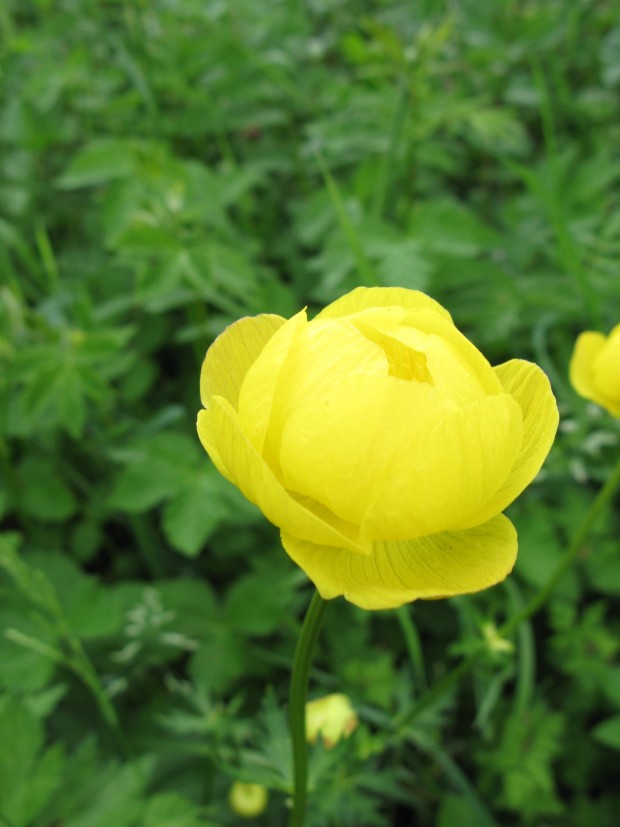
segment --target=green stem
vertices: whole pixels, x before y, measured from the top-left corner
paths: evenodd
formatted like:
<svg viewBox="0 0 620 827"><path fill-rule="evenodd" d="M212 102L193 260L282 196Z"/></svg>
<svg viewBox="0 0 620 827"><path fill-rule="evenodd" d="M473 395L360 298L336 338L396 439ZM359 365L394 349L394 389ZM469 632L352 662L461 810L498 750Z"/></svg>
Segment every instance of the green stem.
<svg viewBox="0 0 620 827"><path fill-rule="evenodd" d="M302 827L307 797L307 757L306 734L306 697L312 656L323 621L327 604L316 591L307 612L297 644L291 678L289 700L289 711L292 746L294 791L293 806L288 827Z"/></svg>
<svg viewBox="0 0 620 827"><path fill-rule="evenodd" d="M617 463L611 475L599 492L592 505L580 525L566 551L545 586L541 588L525 606L500 627L499 632L502 636L508 636L522 621L531 617L545 605L558 583L572 564L582 547L593 525L609 502L620 484L620 458Z"/></svg>
<svg viewBox="0 0 620 827"><path fill-rule="evenodd" d="M619 487L620 483L620 457L611 475L598 494L575 534L565 553L547 582L520 611L515 614L498 629L498 633L504 637L508 636L524 621L530 618L544 607L558 583L574 561L594 524ZM485 648L481 647L465 658L433 685L414 708L397 722L399 727L408 727L416 720L443 695L450 690L474 665Z"/></svg>
<svg viewBox="0 0 620 827"><path fill-rule="evenodd" d="M396 615L401 628L411 663L417 691L424 692L427 686L422 648L418 632L410 615L411 607L407 605L396 608Z"/></svg>

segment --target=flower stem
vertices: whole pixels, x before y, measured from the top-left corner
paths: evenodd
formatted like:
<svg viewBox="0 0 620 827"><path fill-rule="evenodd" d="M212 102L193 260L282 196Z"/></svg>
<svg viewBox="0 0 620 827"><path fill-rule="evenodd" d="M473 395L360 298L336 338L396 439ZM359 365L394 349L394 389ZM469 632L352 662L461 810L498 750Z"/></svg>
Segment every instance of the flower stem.
<svg viewBox="0 0 620 827"><path fill-rule="evenodd" d="M620 486L620 458L607 481L600 490L578 528L564 554L545 585L519 610L506 621L498 630L499 636L506 637L516 630L522 622L529 619L544 607L559 582L576 558L593 526ZM459 680L473 667L484 650L482 647L464 658L429 689L414 708L397 722L400 727L409 727L424 712L455 686Z"/></svg>
<svg viewBox="0 0 620 827"><path fill-rule="evenodd" d="M411 617L411 607L407 605L396 608L396 616L401 628L407 649L411 662L415 683L415 691L421 693L427 690L427 686L426 677L421 643L417 629Z"/></svg>
<svg viewBox="0 0 620 827"><path fill-rule="evenodd" d="M548 581L533 597L525 606L500 627L499 632L502 636L506 636L516 629L522 621L531 617L545 605L558 583L574 561L594 524L620 485L620 457L613 472L599 492L574 535L572 540Z"/></svg>
<svg viewBox="0 0 620 827"><path fill-rule="evenodd" d="M315 592L306 614L296 648L289 694L289 714L292 745L294 791L293 796L293 808L290 816L289 827L302 827L307 797L307 759L305 706L311 661L316 642L324 619L327 603L319 594Z"/></svg>

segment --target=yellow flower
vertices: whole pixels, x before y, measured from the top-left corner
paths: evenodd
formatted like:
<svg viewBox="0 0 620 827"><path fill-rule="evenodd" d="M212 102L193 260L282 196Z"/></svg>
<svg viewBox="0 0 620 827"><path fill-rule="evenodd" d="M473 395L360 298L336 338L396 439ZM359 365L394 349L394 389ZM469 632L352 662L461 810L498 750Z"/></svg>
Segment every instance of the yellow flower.
<svg viewBox="0 0 620 827"><path fill-rule="evenodd" d="M306 725L307 739L310 743L314 743L320 735L326 748L331 748L343 738L347 737L354 731L358 724L358 718L347 696L340 693L335 693L306 703Z"/></svg>
<svg viewBox="0 0 620 827"><path fill-rule="evenodd" d="M419 598L436 598L481 590L504 579L514 565L517 551L516 531L502 512L537 475L553 441L558 421L557 407L546 376L536 365L515 359L493 369L479 351L456 329L447 311L423 293L399 288L358 288L334 302L309 322L304 310L288 320L272 315L243 318L226 329L208 350L201 373L201 397L205 409L198 414L198 435L217 468L280 529L284 549L306 572L326 600L340 595L364 609L391 608Z"/></svg>
<svg viewBox="0 0 620 827"><path fill-rule="evenodd" d="M232 810L238 815L244 818L253 818L263 813L267 806L268 798L268 791L264 786L255 783L235 782L232 786L229 793L229 803Z"/></svg>
<svg viewBox="0 0 620 827"><path fill-rule="evenodd" d="M570 380L576 391L582 396L593 401L605 409L615 417L620 418L620 323L611 332L607 338L600 332L587 331L578 336L570 364Z"/></svg>

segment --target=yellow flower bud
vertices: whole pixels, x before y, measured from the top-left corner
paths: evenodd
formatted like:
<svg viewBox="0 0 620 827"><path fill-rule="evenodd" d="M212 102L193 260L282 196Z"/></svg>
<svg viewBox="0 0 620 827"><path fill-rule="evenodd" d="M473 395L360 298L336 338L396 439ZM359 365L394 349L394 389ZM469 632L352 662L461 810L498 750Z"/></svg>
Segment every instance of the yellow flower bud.
<svg viewBox="0 0 620 827"><path fill-rule="evenodd" d="M358 725L358 718L347 696L340 693L335 693L306 703L306 729L307 739L310 743L314 743L320 735L326 748L331 748L343 738L349 737Z"/></svg>
<svg viewBox="0 0 620 827"><path fill-rule="evenodd" d="M516 359L494 368L456 327L447 311L423 293L399 288L358 288L334 302L309 322L304 310L288 320L272 315L243 318L225 330L208 350L201 373L201 397L205 409L198 414L198 435L217 468L280 529L284 549L312 579L324 600L340 595L364 609L392 608L419 598L431 599L478 591L500 582L513 569L518 542L513 524L501 513L536 476L552 444L558 424L558 410L546 376L536 365Z"/></svg>
<svg viewBox="0 0 620 827"><path fill-rule="evenodd" d="M616 418L620 418L620 325L619 323L606 338L601 332L587 331L578 336L570 364L570 379L573 386L580 395L600 405Z"/></svg>
<svg viewBox="0 0 620 827"><path fill-rule="evenodd" d="M264 786L255 783L235 782L232 786L229 793L229 803L231 808L237 815L249 819L254 818L263 813L267 806L268 798L268 791Z"/></svg>

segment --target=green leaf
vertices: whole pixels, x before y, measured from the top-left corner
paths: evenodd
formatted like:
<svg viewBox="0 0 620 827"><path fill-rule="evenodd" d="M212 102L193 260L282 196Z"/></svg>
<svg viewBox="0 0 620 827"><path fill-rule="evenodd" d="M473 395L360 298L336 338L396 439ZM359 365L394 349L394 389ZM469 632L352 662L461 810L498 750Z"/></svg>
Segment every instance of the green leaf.
<svg viewBox="0 0 620 827"><path fill-rule="evenodd" d="M96 139L89 143L80 150L57 180L56 184L59 189L69 190L104 183L131 175L134 168L134 151L132 146L129 142L119 139Z"/></svg>
<svg viewBox="0 0 620 827"><path fill-rule="evenodd" d="M606 719L592 729L592 736L600 743L615 750L620 750L620 714Z"/></svg>
<svg viewBox="0 0 620 827"><path fill-rule="evenodd" d="M19 489L19 508L25 514L46 522L63 522L74 513L77 507L77 502L71 490L57 473L51 461L34 457L28 457L20 465L17 472Z"/></svg>
<svg viewBox="0 0 620 827"><path fill-rule="evenodd" d="M64 760L62 748L58 745L43 752L44 736L42 722L19 700L6 697L0 698L0 777L0 807L3 815L13 827L30 827L31 823L40 813L60 783Z"/></svg>
<svg viewBox="0 0 620 827"><path fill-rule="evenodd" d="M193 680L203 687L216 693L223 692L230 688L247 669L246 661L247 655L243 641L237 633L226 627L221 625L213 627L208 638L202 642L199 649L191 658L189 670Z"/></svg>
<svg viewBox="0 0 620 827"><path fill-rule="evenodd" d="M120 631L124 622L124 617L129 601L129 595L125 594L123 589L107 587L99 583L96 577L84 574L70 559L64 555L47 552L43 554L32 554L28 559L30 564L43 573L54 588L69 626L80 639L88 640L112 636Z"/></svg>
<svg viewBox="0 0 620 827"><path fill-rule="evenodd" d="M290 605L295 596L292 579L290 573L283 574L273 570L258 571L241 577L234 583L226 595L224 614L231 624L249 637L261 637L271 634L279 628L283 614Z"/></svg>
<svg viewBox="0 0 620 827"><path fill-rule="evenodd" d="M132 513L137 513L147 510L178 493L179 489L185 487L192 476L200 454L198 443L183 434L173 433L161 433L152 437L134 442L130 448L116 454L126 466L117 479L109 498L109 506Z"/></svg>
<svg viewBox="0 0 620 827"><path fill-rule="evenodd" d="M479 811L474 807L469 799L463 796L451 794L443 795L436 823L436 827L474 827L478 827L480 820Z"/></svg>
<svg viewBox="0 0 620 827"><path fill-rule="evenodd" d="M202 469L196 472L192 481L171 500L167 504L164 511L163 527L169 541L174 548L190 557L197 556L213 531L228 514L229 509L222 495L221 479L215 470L205 462Z"/></svg>
<svg viewBox="0 0 620 827"><path fill-rule="evenodd" d="M203 827L207 823L199 817L199 811L197 807L185 798L175 793L161 793L149 800L144 816L143 827Z"/></svg>

